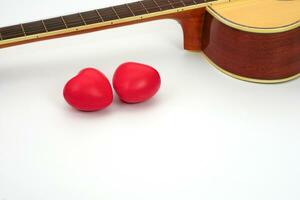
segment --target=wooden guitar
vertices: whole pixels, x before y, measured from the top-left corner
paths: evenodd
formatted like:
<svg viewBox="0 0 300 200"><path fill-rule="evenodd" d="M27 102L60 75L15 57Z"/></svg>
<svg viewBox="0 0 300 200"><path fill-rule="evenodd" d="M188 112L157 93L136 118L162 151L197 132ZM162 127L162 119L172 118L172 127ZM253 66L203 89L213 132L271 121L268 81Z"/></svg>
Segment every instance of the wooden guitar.
<svg viewBox="0 0 300 200"><path fill-rule="evenodd" d="M64 16L0 28L0 48L3 48L43 40L84 33L159 19L175 19L181 24L184 35L184 46L185 50L201 51L209 61L221 71L233 77L248 81L266 83L284 82L300 76L300 0L145 0L136 2Z"/></svg>

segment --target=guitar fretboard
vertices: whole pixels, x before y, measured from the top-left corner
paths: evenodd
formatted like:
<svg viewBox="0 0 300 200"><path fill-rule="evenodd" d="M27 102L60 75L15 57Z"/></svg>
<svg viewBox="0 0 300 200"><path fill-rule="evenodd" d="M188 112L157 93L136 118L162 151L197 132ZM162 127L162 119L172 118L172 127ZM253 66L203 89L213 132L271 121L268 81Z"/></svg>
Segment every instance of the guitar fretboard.
<svg viewBox="0 0 300 200"><path fill-rule="evenodd" d="M48 19L27 23L20 24L6 27L0 28L0 41L1 41L28 36L67 29L77 27L105 22L115 20L131 17L145 15L157 12L190 6L200 4L217 1L215 0L145 0L141 1L115 6L79 13Z"/></svg>

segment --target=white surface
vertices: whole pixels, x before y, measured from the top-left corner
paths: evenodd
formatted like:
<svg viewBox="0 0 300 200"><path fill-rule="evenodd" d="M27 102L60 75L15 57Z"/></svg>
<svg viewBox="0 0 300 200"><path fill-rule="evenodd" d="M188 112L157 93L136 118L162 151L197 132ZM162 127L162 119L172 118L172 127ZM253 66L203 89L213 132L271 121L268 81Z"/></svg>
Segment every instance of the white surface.
<svg viewBox="0 0 300 200"><path fill-rule="evenodd" d="M300 163L299 159L300 147L299 119L300 107L300 80L274 85L261 85L242 82L223 75L212 67L197 53L182 51L182 35L180 26L172 21L160 21L104 31L85 35L37 43L0 50L0 200L63 200L67 199L78 200L154 200L184 200L242 200L300 200ZM114 71L119 64L126 61L137 61L155 66L161 73L163 83L159 94L149 102L137 105L123 105L115 98L114 104L106 111L94 113L83 113L73 110L63 101L62 92L64 84L81 69L86 66L96 66L111 78ZM0 17L2 24L50 16L109 5L112 1L73 1L61 0L43 1L28 0L21 2L17 0L11 0L1 4Z"/></svg>

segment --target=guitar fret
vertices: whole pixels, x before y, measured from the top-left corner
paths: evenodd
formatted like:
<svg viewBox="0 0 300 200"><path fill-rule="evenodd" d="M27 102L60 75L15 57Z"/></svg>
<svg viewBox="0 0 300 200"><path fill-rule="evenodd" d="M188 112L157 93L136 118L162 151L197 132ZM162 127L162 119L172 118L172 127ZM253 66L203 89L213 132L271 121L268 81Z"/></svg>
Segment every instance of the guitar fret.
<svg viewBox="0 0 300 200"><path fill-rule="evenodd" d="M104 20L100 14L98 10L96 10L97 14L100 18L103 23Z"/></svg>
<svg viewBox="0 0 300 200"><path fill-rule="evenodd" d="M187 5L183 2L185 1L180 0L179 2L180 2L185 6Z"/></svg>
<svg viewBox="0 0 300 200"><path fill-rule="evenodd" d="M217 1L215 0L144 0L121 5L88 11L80 13L48 19L27 23L6 27L0 29L0 41L4 40L21 37L33 35L43 33L62 30L70 28L82 26L115 20L120 19L137 16L141 16L144 15L167 10L178 8L185 8L183 7Z"/></svg>
<svg viewBox="0 0 300 200"><path fill-rule="evenodd" d="M148 14L149 14L149 12L142 2L140 2L140 3L144 9L145 9Z"/></svg>
<svg viewBox="0 0 300 200"><path fill-rule="evenodd" d="M157 4L155 0L152 0L157 7L161 10L162 10L158 4Z"/></svg>
<svg viewBox="0 0 300 200"><path fill-rule="evenodd" d="M69 28L66 22L63 17L62 15L61 18L61 19L66 28Z"/></svg>
<svg viewBox="0 0 300 200"><path fill-rule="evenodd" d="M84 23L82 19L78 13L76 14L74 14L61 17L64 19L64 20L68 28L71 28L80 26L84 25Z"/></svg>
<svg viewBox="0 0 300 200"><path fill-rule="evenodd" d="M113 11L116 15L118 18L119 20L120 18L120 17L114 8L115 7L111 7Z"/></svg>
<svg viewBox="0 0 300 200"><path fill-rule="evenodd" d="M168 1L168 2L172 8L175 8L171 3L169 0Z"/></svg>
<svg viewBox="0 0 300 200"><path fill-rule="evenodd" d="M104 22L105 21L109 21L117 19L119 19L119 18L116 14L112 8L113 7L107 7L109 8L98 9L98 11L101 16Z"/></svg>
<svg viewBox="0 0 300 200"><path fill-rule="evenodd" d="M81 15L83 19L86 24L91 24L98 23L103 21L97 12L97 10L92 10L94 11L89 11L81 13Z"/></svg>
<svg viewBox="0 0 300 200"><path fill-rule="evenodd" d="M60 30L68 28L67 27L64 22L62 18L63 17L56 17L58 18L54 18L43 20L43 21L47 30L49 31L47 32L51 31L55 31Z"/></svg>
<svg viewBox="0 0 300 200"><path fill-rule="evenodd" d="M47 31L44 26L42 21L38 21L34 22L22 24L23 29L26 35L26 36L42 33L48 32Z"/></svg>
<svg viewBox="0 0 300 200"><path fill-rule="evenodd" d="M24 36L26 36L26 33L24 29L23 24L20 24L21 28L23 32Z"/></svg>
<svg viewBox="0 0 300 200"><path fill-rule="evenodd" d="M46 26L45 25L44 20L41 20L44 27L46 31L47 33L48 31L48 30Z"/></svg>
<svg viewBox="0 0 300 200"><path fill-rule="evenodd" d="M17 37L21 37L25 36L24 31L23 33L21 25L14 25L12 26L0 28L0 32L3 40L17 38Z"/></svg>
<svg viewBox="0 0 300 200"><path fill-rule="evenodd" d="M84 24L84 25L88 25L87 24L81 14L80 12L79 15L82 20Z"/></svg>
<svg viewBox="0 0 300 200"><path fill-rule="evenodd" d="M128 9L129 9L133 16L135 16L135 15L131 9L128 5L129 4L125 4Z"/></svg>
<svg viewBox="0 0 300 200"><path fill-rule="evenodd" d="M161 10L153 1L154 0L143 0L145 1L141 1L141 2L144 6L148 12L149 13L157 12Z"/></svg>
<svg viewBox="0 0 300 200"><path fill-rule="evenodd" d="M115 6L113 7L115 11L120 18L125 18L134 16L133 14L130 10L126 5L118 5L120 6Z"/></svg>
<svg viewBox="0 0 300 200"><path fill-rule="evenodd" d="M161 10L168 10L173 8L169 2L165 0L153 0L159 7Z"/></svg>
<svg viewBox="0 0 300 200"><path fill-rule="evenodd" d="M134 14L136 16L146 14L148 14L148 12L141 2L133 2L135 3L131 3L127 4L128 6Z"/></svg>

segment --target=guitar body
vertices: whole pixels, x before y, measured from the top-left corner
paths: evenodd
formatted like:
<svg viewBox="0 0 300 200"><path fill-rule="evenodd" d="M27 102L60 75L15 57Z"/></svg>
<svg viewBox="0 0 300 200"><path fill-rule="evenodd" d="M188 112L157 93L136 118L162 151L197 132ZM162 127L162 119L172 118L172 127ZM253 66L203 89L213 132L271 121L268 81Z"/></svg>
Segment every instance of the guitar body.
<svg viewBox="0 0 300 200"><path fill-rule="evenodd" d="M206 56L218 69L231 76L247 81L263 83L274 83L287 81L298 77L300 73L300 0L290 1L266 0L265 1L255 0L245 0L243 1L234 1L223 5L219 5L208 7L203 28L202 50Z"/></svg>
<svg viewBox="0 0 300 200"><path fill-rule="evenodd" d="M274 83L287 81L300 76L300 0L143 0L137 2L88 11L54 18L0 28L0 48L4 48L27 43L85 33L155 20L168 19L174 19L181 24L184 35L184 50L201 51L209 61L221 71L233 77L243 80L262 83Z"/></svg>

